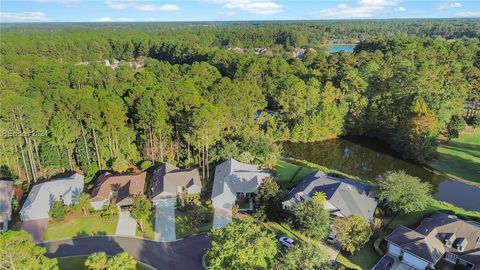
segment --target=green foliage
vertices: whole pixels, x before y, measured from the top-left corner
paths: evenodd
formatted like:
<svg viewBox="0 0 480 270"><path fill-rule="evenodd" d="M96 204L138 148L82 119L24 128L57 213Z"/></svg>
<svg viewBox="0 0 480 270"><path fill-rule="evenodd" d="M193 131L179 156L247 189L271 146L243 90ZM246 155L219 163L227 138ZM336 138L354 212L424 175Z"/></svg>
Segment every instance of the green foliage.
<svg viewBox="0 0 480 270"><path fill-rule="evenodd" d="M458 138L461 131L465 128L466 124L465 120L464 119L461 115L453 115L451 118L449 123L447 124L446 131L444 134L447 138L449 142L452 138Z"/></svg>
<svg viewBox="0 0 480 270"><path fill-rule="evenodd" d="M64 220L65 216L69 211L69 207L62 202L64 201L55 201L51 207L49 211L49 215L57 221L62 221Z"/></svg>
<svg viewBox="0 0 480 270"><path fill-rule="evenodd" d="M200 203L200 195L199 193L195 193L193 194L187 194L185 197L185 202L190 205L199 205Z"/></svg>
<svg viewBox="0 0 480 270"><path fill-rule="evenodd" d="M107 270L135 270L136 268L136 262L134 258L126 252L121 252L113 257L109 258L107 262Z"/></svg>
<svg viewBox="0 0 480 270"><path fill-rule="evenodd" d="M141 230L143 231L143 220L146 220L151 214L152 210L152 206L151 202L147 197L146 195L137 195L133 196L133 202L131 211L130 211L133 218L134 218L139 222Z"/></svg>
<svg viewBox="0 0 480 270"><path fill-rule="evenodd" d="M306 270L329 270L333 268L331 261L329 257L325 252L323 248L313 245L315 244L305 243L300 245L293 248L290 248L279 257L273 264L270 269L275 270L295 270L299 269Z"/></svg>
<svg viewBox="0 0 480 270"><path fill-rule="evenodd" d="M144 161L143 161L140 166L140 168L144 171L151 167L153 165L152 161L148 160Z"/></svg>
<svg viewBox="0 0 480 270"><path fill-rule="evenodd" d="M132 256L125 252L119 253L112 257L108 258L105 252L97 252L90 255L85 262L85 267L90 270L132 270L136 269L136 261Z"/></svg>
<svg viewBox="0 0 480 270"><path fill-rule="evenodd" d="M3 269L40 269L53 270L58 269L56 258L51 259L45 256L46 249L43 247L37 246L33 243L31 235L24 231L14 231L10 230L6 232L0 233L0 267Z"/></svg>
<svg viewBox="0 0 480 270"><path fill-rule="evenodd" d="M241 270L256 269L267 269L272 260L278 252L277 242L275 236L253 221L247 220L240 220L229 224L226 228L212 230L209 236L212 242L212 247L206 252L206 261L208 268L213 270L228 269L237 269Z"/></svg>
<svg viewBox="0 0 480 270"><path fill-rule="evenodd" d="M297 228L301 231L308 236L313 238L317 240L323 240L327 236L330 222L329 218L330 218L329 212L324 209L324 204L316 202L312 200L308 201L303 201L296 204L292 209L293 214L295 218L294 218L293 222L296 228Z"/></svg>
<svg viewBox="0 0 480 270"><path fill-rule="evenodd" d="M254 207L256 217L263 221L264 221L263 217L267 217L270 219L274 218L281 210L281 204L280 199L282 198L280 186L270 177L265 178L255 194Z"/></svg>
<svg viewBox="0 0 480 270"><path fill-rule="evenodd" d="M387 205L395 211L401 211L408 213L425 210L430 204L432 199L431 192L432 189L429 183L422 182L419 178L409 175L403 171L389 171L379 176L377 180L378 182L378 195L380 201L385 201Z"/></svg>
<svg viewBox="0 0 480 270"><path fill-rule="evenodd" d="M103 270L107 268L107 262L108 258L105 252L97 252L90 255L85 262L85 267L90 270Z"/></svg>
<svg viewBox="0 0 480 270"><path fill-rule="evenodd" d="M76 202L76 206L80 208L85 216L87 214L91 208L90 199L90 195L86 193L81 193L78 197Z"/></svg>
<svg viewBox="0 0 480 270"><path fill-rule="evenodd" d="M273 166L280 155L279 141L309 142L329 139L342 135L365 135L382 139L406 158L419 162L425 162L435 157L439 132L446 129L455 130L452 115L462 115L465 100L478 104L480 73L478 66L478 22L474 20L412 20L372 22L319 22L251 25L247 24L221 24L208 28L195 25L135 25L115 30L115 38L111 37L111 26L79 27L45 25L38 27L19 27L13 24L2 28L2 60L0 64L2 103L0 110L0 126L2 130L23 131L48 131L44 137L8 137L0 139L0 147L5 158L0 159L0 164L16 174L18 167L26 173L28 180L47 177L56 169L55 173L78 167L90 177L100 170L126 171L129 165L142 160L169 161L190 166L196 163L200 165L232 157L243 161ZM348 42L361 40L353 53L326 54L322 49L328 40ZM306 46L308 52L300 59L292 58L292 52L300 46ZM120 59L120 67L113 69L100 63L106 59ZM252 48L264 48L268 57L254 55ZM137 62L143 63L141 68L136 67ZM235 52L238 46L244 53Z"/></svg>
<svg viewBox="0 0 480 270"><path fill-rule="evenodd" d="M112 165L112 169L117 172L126 172L128 169L129 164L128 161L122 158L117 158L113 161Z"/></svg>
<svg viewBox="0 0 480 270"><path fill-rule="evenodd" d="M369 240L372 235L372 230L371 230L369 222L362 217L357 215L353 215L343 218L336 218L332 224L333 230L337 232L336 239L340 242L342 249L351 254L353 254L357 251Z"/></svg>
<svg viewBox="0 0 480 270"><path fill-rule="evenodd" d="M474 116L472 116L470 120L470 124L475 128L476 128L480 127L480 116L476 115Z"/></svg>

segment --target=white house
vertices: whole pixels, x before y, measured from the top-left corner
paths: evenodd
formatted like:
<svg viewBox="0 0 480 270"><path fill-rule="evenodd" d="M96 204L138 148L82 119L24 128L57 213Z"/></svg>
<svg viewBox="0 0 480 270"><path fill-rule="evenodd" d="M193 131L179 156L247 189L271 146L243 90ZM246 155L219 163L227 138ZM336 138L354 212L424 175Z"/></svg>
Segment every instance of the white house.
<svg viewBox="0 0 480 270"><path fill-rule="evenodd" d="M38 184L33 187L27 197L20 212L21 221L26 221L40 219L49 218L48 212L55 201L62 200L67 205L71 205L75 203L78 196L83 192L84 184L84 176L79 174L75 174L70 177L50 180L50 181Z"/></svg>
<svg viewBox="0 0 480 270"><path fill-rule="evenodd" d="M234 159L230 159L220 164L216 167L212 192L212 203L215 209L213 227L218 228L225 227L231 220L231 208L235 205L235 201L240 198L248 198L252 197L265 178L271 176L271 172L260 168L260 167L239 162Z"/></svg>

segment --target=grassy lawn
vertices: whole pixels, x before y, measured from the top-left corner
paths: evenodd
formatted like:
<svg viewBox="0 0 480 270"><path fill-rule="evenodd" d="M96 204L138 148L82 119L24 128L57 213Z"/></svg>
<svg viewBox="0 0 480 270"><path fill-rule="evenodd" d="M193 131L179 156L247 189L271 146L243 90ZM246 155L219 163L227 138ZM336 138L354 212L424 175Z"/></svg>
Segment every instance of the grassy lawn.
<svg viewBox="0 0 480 270"><path fill-rule="evenodd" d="M75 257L70 257L58 258L58 262L59 268L61 270L82 270L87 269L83 266L87 258L87 256L73 256ZM154 269L140 262L137 262L137 267L135 267L139 270L149 270Z"/></svg>
<svg viewBox="0 0 480 270"><path fill-rule="evenodd" d="M151 215L150 215L148 220L144 220L143 223L144 228L144 232L143 233L138 225L137 227L136 236L150 239L154 239L155 227L155 211L154 209Z"/></svg>
<svg viewBox="0 0 480 270"><path fill-rule="evenodd" d="M454 177L478 183L480 183L480 127L474 132L464 133L458 138L453 140L448 143L442 143L438 148L439 158L429 163L431 167L448 175Z"/></svg>
<svg viewBox="0 0 480 270"><path fill-rule="evenodd" d="M375 239L366 244L361 250L352 257L347 257L341 254L338 256L337 261L350 268L357 269L371 269L376 262L380 259L379 255L375 253L373 246L373 241L381 241L381 239L392 232L398 225L403 225L414 229L425 216L437 211L451 211L460 217L465 219L480 218L480 212L467 211L444 202L434 200L431 205L427 210L405 214L398 214L393 220L390 218L384 218L383 221L384 226Z"/></svg>
<svg viewBox="0 0 480 270"><path fill-rule="evenodd" d="M84 216L79 212L75 212L65 218L65 220L60 222L50 221L46 230L44 240L52 240L68 238L72 238L84 236L95 235L113 235L116 229L118 218L115 218L107 220L102 219L100 216L94 215Z"/></svg>
<svg viewBox="0 0 480 270"><path fill-rule="evenodd" d="M300 166L295 165L287 162L283 160L278 160L276 165L277 175L278 180L283 188L289 189L295 185L303 179L307 175L313 171L312 169Z"/></svg>
<svg viewBox="0 0 480 270"><path fill-rule="evenodd" d="M195 206L194 208L190 209L186 212L176 211L176 217L175 215L176 223L176 235L177 239L185 237L194 234L202 232L210 231L212 229L213 221L213 212L204 206ZM207 213L208 217L208 222L206 223L196 224L192 219L189 212L195 211Z"/></svg>

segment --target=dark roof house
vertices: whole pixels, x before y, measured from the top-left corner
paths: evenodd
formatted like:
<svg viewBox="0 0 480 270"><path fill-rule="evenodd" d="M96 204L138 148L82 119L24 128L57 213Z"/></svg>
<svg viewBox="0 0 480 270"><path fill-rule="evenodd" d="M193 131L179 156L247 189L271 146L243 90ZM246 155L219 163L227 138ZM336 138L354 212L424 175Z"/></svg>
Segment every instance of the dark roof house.
<svg viewBox="0 0 480 270"><path fill-rule="evenodd" d="M189 194L200 193L202 185L200 179L198 168L184 169L180 169L168 163L164 163L154 171L153 182L151 189L152 197L152 201L157 201L163 199L176 198L179 192L185 192Z"/></svg>
<svg viewBox="0 0 480 270"><path fill-rule="evenodd" d="M143 194L145 185L146 172L137 173L119 174L116 175L106 172L99 177L93 190L91 196L91 204L96 209L101 209L104 205L109 203L109 200L115 196L115 200L114 203L119 206L128 206L132 204L132 196L135 195Z"/></svg>
<svg viewBox="0 0 480 270"><path fill-rule="evenodd" d="M344 217L352 215L359 215L370 221L373 217L377 204L376 200L371 196L371 186L359 182L348 178L342 178L327 174L322 171L316 171L307 175L296 187L291 190L286 199L282 204L284 209L290 209L296 204L302 201L309 201L315 193L320 192L325 193L327 201L324 207L333 215Z"/></svg>
<svg viewBox="0 0 480 270"><path fill-rule="evenodd" d="M425 265L434 266L440 259L444 258L452 263L463 264L469 269L480 269L480 224L462 220L454 216L439 212L436 212L429 217L425 218L415 230L402 226L398 227L389 235L385 239L389 244L389 253L396 255L403 254L403 258L415 257L415 262L411 265L424 269Z"/></svg>

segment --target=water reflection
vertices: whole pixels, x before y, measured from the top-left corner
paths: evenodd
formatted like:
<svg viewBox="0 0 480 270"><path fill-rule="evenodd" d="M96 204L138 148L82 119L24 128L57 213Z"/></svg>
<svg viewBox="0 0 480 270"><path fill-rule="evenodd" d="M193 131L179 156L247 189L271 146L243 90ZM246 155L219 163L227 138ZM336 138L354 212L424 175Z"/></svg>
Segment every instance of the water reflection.
<svg viewBox="0 0 480 270"><path fill-rule="evenodd" d="M394 152L390 150L386 144L378 140L362 137L349 137L342 139L338 139L312 143L283 143L284 153L293 157L315 163L366 179L373 180L380 174L390 170L402 170L432 184L436 198L470 210L480 210L480 187L470 185L456 181L449 180L447 176L435 173L428 169L411 162L403 160Z"/></svg>

